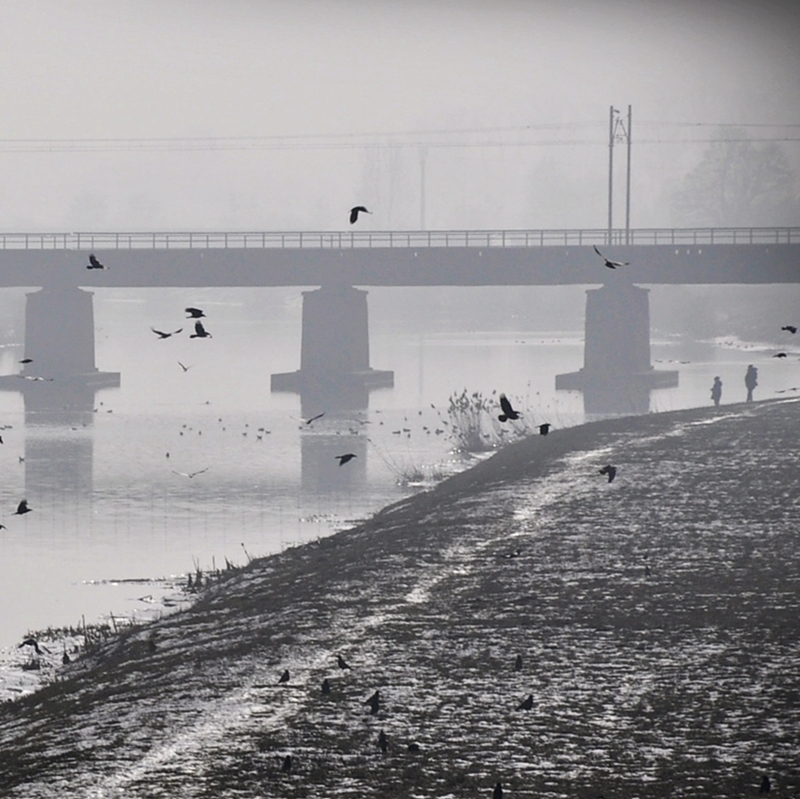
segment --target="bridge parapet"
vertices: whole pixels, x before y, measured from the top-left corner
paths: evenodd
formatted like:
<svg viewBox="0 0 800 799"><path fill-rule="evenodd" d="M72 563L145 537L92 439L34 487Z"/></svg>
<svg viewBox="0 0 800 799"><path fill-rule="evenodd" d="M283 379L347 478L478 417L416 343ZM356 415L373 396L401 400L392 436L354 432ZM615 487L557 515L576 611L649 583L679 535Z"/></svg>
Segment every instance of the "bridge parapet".
<svg viewBox="0 0 800 799"><path fill-rule="evenodd" d="M65 233L0 233L0 250L59 250L70 251L109 250L206 250L210 249L307 250L493 248L510 249L579 246L675 246L800 244L800 227L748 228L650 228L612 231L610 241L608 229L474 230L391 231L193 232L87 232Z"/></svg>

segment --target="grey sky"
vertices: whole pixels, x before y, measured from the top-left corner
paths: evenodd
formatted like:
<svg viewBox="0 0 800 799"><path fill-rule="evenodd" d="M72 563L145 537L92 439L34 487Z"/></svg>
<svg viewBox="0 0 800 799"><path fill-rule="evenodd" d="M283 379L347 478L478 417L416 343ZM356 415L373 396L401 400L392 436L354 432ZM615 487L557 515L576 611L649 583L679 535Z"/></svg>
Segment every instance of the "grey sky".
<svg viewBox="0 0 800 799"><path fill-rule="evenodd" d="M98 1L0 0L0 137L2 142L0 210L3 229L209 229L343 228L347 208L359 201L376 208L364 224L378 229L419 225L420 145L426 144L427 223L431 227L604 226L608 106L634 107L634 225L669 225L667 199L679 179L698 159L704 145L678 145L678 140L708 138L714 128L675 126L668 123L800 124L800 15L793 3L721 1L670 2L321 2ZM800 128L752 128L755 136L800 137ZM36 143L32 139L124 139L128 142ZM154 143L129 140L180 138L221 140ZM786 142L786 151L797 163L798 143ZM236 142L232 137L291 137Z"/></svg>

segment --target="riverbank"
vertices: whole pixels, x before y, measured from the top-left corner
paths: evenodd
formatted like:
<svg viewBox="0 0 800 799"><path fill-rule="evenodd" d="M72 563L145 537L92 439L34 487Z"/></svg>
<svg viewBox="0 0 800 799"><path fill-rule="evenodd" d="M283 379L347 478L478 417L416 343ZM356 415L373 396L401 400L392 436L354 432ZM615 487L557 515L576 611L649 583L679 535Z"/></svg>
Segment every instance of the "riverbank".
<svg viewBox="0 0 800 799"><path fill-rule="evenodd" d="M258 561L213 589L190 608L118 639L64 669L59 682L2 709L0 720L0 786L7 797L218 797L488 796L499 779L510 796L591 797L735 796L757 792L763 774L769 774L779 795L798 793L796 734L800 720L800 580L797 573L800 472L796 447L800 402L769 402L608 420L524 440L428 492L392 505L354 529ZM611 485L596 470L608 461L620 468ZM365 702L377 689L381 704L376 715ZM377 745L381 730L389 740L386 754ZM353 668L339 669L337 653ZM532 708L517 709L532 694Z"/></svg>

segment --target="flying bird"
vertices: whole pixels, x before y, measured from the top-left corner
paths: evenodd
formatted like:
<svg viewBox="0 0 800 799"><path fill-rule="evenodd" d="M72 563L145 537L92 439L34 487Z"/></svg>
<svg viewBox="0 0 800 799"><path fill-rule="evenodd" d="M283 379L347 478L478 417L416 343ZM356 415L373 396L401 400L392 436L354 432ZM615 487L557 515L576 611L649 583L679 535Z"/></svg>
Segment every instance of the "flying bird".
<svg viewBox="0 0 800 799"><path fill-rule="evenodd" d="M796 326L792 325L781 326L781 330L790 332L792 334L796 334L798 329Z"/></svg>
<svg viewBox="0 0 800 799"><path fill-rule="evenodd" d="M304 424L309 425L315 421L321 418L325 415L325 412L322 412L307 419L303 419Z"/></svg>
<svg viewBox="0 0 800 799"><path fill-rule="evenodd" d="M180 476L183 476L190 479L209 470L210 466L205 468L194 472L189 473L185 473L173 470L170 470L174 473Z"/></svg>
<svg viewBox="0 0 800 799"><path fill-rule="evenodd" d="M25 646L32 646L37 654L41 655L42 651L39 646L37 641L31 637L23 639L22 643L18 645L18 648L21 648Z"/></svg>
<svg viewBox="0 0 800 799"><path fill-rule="evenodd" d="M177 330L172 332L167 332L161 331L151 327L151 331L155 333L160 339L166 339L181 332L183 328Z"/></svg>
<svg viewBox="0 0 800 799"><path fill-rule="evenodd" d="M531 710L533 707L534 698L533 700L533 694L529 694L527 698L525 699L518 705L517 710Z"/></svg>
<svg viewBox="0 0 800 799"><path fill-rule="evenodd" d="M348 453L334 457L339 460L339 466L341 466L348 462L357 457L357 455L353 453Z"/></svg>
<svg viewBox="0 0 800 799"><path fill-rule="evenodd" d="M550 423L543 423L538 426L539 434L543 436L548 435L551 425Z"/></svg>
<svg viewBox="0 0 800 799"><path fill-rule="evenodd" d="M107 268L96 258L94 254L89 254L89 264L85 267L88 269L100 269L102 270Z"/></svg>
<svg viewBox="0 0 800 799"><path fill-rule="evenodd" d="M608 479L608 483L612 483L616 475L617 469L615 466L608 464L602 468L598 470L600 474L607 475Z"/></svg>
<svg viewBox="0 0 800 799"><path fill-rule="evenodd" d="M514 409L505 394L501 393L499 397L501 408L503 412L502 414L498 416L499 421L504 422L508 420L515 420L519 419L520 414Z"/></svg>
<svg viewBox="0 0 800 799"><path fill-rule="evenodd" d="M203 310L193 307L187 307L184 312L188 314L187 318L193 318L195 319L206 316Z"/></svg>
<svg viewBox="0 0 800 799"><path fill-rule="evenodd" d="M343 658L340 654L337 654L337 662L338 666L341 670L352 669Z"/></svg>
<svg viewBox="0 0 800 799"><path fill-rule="evenodd" d="M593 247L595 251L604 261L604 265L608 268L612 269L616 269L617 267L629 265L629 262L623 262L611 260L606 257L600 252L596 246Z"/></svg>
<svg viewBox="0 0 800 799"><path fill-rule="evenodd" d="M190 338L194 338L198 337L200 338L213 337L205 329L201 321L197 321L195 324L195 333L190 335Z"/></svg>
<svg viewBox="0 0 800 799"><path fill-rule="evenodd" d="M33 359L29 358L24 358L20 360L19 363L24 364L32 363L33 361Z"/></svg>
<svg viewBox="0 0 800 799"><path fill-rule="evenodd" d="M371 697L364 701L364 704L370 705L370 711L371 715L377 715L379 711L380 705L380 697L379 690L376 690Z"/></svg>
<svg viewBox="0 0 800 799"><path fill-rule="evenodd" d="M778 352L771 357L776 358L787 358L788 354L785 352Z"/></svg>
<svg viewBox="0 0 800 799"><path fill-rule="evenodd" d="M349 218L350 224L354 224L358 219L359 213L365 213L372 214L366 207L362 206L356 206L351 209Z"/></svg>
<svg viewBox="0 0 800 799"><path fill-rule="evenodd" d="M16 510L13 515L23 515L31 511L32 509L28 507L27 500L23 499L19 504Z"/></svg>
<svg viewBox="0 0 800 799"><path fill-rule="evenodd" d="M187 366L182 363L183 362L177 361L178 364L182 369L184 373L186 372L194 366L192 365Z"/></svg>

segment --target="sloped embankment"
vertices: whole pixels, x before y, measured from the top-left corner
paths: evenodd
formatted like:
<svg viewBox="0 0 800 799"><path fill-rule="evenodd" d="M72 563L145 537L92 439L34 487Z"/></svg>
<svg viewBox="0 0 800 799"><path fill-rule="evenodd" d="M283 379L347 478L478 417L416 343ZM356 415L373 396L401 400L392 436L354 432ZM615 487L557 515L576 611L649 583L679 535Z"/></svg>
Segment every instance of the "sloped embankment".
<svg viewBox="0 0 800 799"><path fill-rule="evenodd" d="M0 722L0 790L8 797L337 797L488 796L499 779L511 797L730 796L754 793L766 773L779 796L798 793L796 732L800 727L800 581L797 574L800 477L797 437L800 402L775 402L601 422L526 440L430 491L390 507L356 529L257 562L183 612L153 625L155 651L151 651L149 629L113 642L96 657L71 665L62 682L1 711ZM605 461L621 467L613 485L596 473ZM373 715L364 700L380 690L380 709ZM383 754L376 743L383 729L390 748ZM338 669L337 652L353 667ZM531 694L532 708L517 708Z"/></svg>

